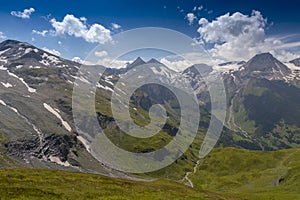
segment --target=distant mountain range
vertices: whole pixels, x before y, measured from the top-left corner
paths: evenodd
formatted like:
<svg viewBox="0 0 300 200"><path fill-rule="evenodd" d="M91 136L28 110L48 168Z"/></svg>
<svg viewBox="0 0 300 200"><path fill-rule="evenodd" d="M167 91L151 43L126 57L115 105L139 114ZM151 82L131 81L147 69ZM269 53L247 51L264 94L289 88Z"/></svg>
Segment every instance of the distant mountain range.
<svg viewBox="0 0 300 200"><path fill-rule="evenodd" d="M99 123L106 134L115 144L129 151L136 152L148 152L153 151L167 144L177 132L180 121L180 109L174 95L165 88L154 84L144 86L135 92L131 99L130 108L131 116L137 124L144 125L150 122L148 112L151 105L158 103L164 105L169 117L161 132L156 136L146 139L139 140L128 136L117 127L111 112L110 105L111 95L115 85L121 76L136 68L143 66L153 66L146 69L147 75L166 80L175 85L179 83L189 83L195 91L199 102L201 113L201 118L198 136L187 152L168 168L149 175L178 178L183 176L187 169L192 169L198 159L197 154L211 118L209 93L206 84L201 76L218 76L223 78L227 94L228 108L225 126L218 145L249 149L270 150L300 147L300 106L298 102L300 98L300 58L286 63L281 62L268 53L264 53L255 56L247 62L230 62L211 67L205 64L196 65L202 70L200 75L195 65L177 73L153 58L147 62L139 58L122 69L107 69L97 84L96 103L96 110ZM74 81L78 79L89 84L86 74L76 75L81 64L64 59L26 43L12 40L7 40L0 44L0 149L8 158L0 162L0 166L7 166L12 162L29 167L43 167L100 173L112 176L134 178L129 175L115 171L101 163L92 156L88 147L88 141L77 133L72 116L72 92Z"/></svg>

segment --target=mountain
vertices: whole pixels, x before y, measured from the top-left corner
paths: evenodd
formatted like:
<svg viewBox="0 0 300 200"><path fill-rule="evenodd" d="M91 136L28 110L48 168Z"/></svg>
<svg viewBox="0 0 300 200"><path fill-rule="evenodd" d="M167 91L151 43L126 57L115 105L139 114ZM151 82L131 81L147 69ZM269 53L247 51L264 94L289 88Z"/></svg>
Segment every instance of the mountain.
<svg viewBox="0 0 300 200"><path fill-rule="evenodd" d="M72 110L72 91L75 80L89 84L89 74L77 74L79 67L90 67L82 66L78 63L66 60L23 42L8 40L0 44L0 114L1 120L0 125L1 145L0 152L4 152L10 158L0 163L1 166L8 166L11 159L19 165L30 167L64 169L74 171L82 171L105 174L110 176L134 178L123 173L115 171L97 160L90 152L87 139L79 135L74 125ZM157 136L142 140L129 136L118 128L111 111L111 96L115 86L121 76L133 76L134 70L123 71L107 69L97 84L97 88L95 102L97 118L103 129L111 141L128 151L137 152L149 152L160 148L172 140L178 129L178 102L174 101L174 95L163 87L155 85L149 85L136 92L131 99L130 110L133 120L138 124L143 125L149 122L148 112L151 105L160 103L166 106L169 117L166 124ZM140 57L129 65L128 69L135 69L139 76L147 75L165 81L176 75L174 71L153 59L149 63L145 63ZM182 176L185 172L184 165L192 168L197 157L190 150L183 159L175 165L182 171L175 176ZM140 64L149 66L139 68ZM191 156L192 159L187 159L187 155ZM88 121L85 126L90 126Z"/></svg>
<svg viewBox="0 0 300 200"><path fill-rule="evenodd" d="M111 173L111 170L105 170L93 156L87 150L84 139L78 135L73 123L72 110L72 89L75 78L79 78L85 82L84 75L77 77L77 72L80 64L66 60L26 43L10 40L0 43L0 115L1 119L0 126L0 151L6 152L7 155L21 165L28 167L43 167L50 168L96 172L107 174ZM3 162L0 166L6 166L7 162Z"/></svg>
<svg viewBox="0 0 300 200"><path fill-rule="evenodd" d="M229 111L227 119L227 125L230 129L240 133L243 139L231 143L240 144L245 148L261 149L266 150L296 147L300 144L298 138L300 127L300 121L298 120L300 116L300 107L296 100L300 98L300 88L294 82L296 76L292 70L272 56L269 52L255 56L237 70L229 73L225 75L225 83L227 88L227 92L229 100Z"/></svg>
<svg viewBox="0 0 300 200"><path fill-rule="evenodd" d="M268 53L263 53L255 56L246 63L240 68L240 75L243 76L251 76L257 78L259 77L264 78L271 80L282 80L291 74L291 70L286 66L275 58L274 58L272 54Z"/></svg>
<svg viewBox="0 0 300 200"><path fill-rule="evenodd" d="M217 66L223 66L234 65L234 64L238 65L242 65L246 63L245 61L231 61L223 63L222 63Z"/></svg>
<svg viewBox="0 0 300 200"><path fill-rule="evenodd" d="M150 63L154 63L161 64L159 61L153 58L148 61L147 60L148 65Z"/></svg>
<svg viewBox="0 0 300 200"><path fill-rule="evenodd" d="M225 126L218 144L219 148L228 146L249 149L272 150L296 147L300 147L299 132L300 109L298 101L300 92L297 83L298 72L289 68L268 53L256 55L246 63L234 63L213 67L203 64L194 65L181 72L176 72L154 59L145 62L140 57L123 69L110 69L103 66L82 66L78 63L64 59L23 42L9 40L0 43L0 144L0 151L7 157L0 166L10 166L14 161L18 165L29 167L66 169L72 171L81 171L105 174L111 176L135 179L135 176L118 172L105 165L91 154L88 143L88 139L79 134L75 128L72 110L72 92L75 80L90 85L89 73L78 74L78 69L82 67L99 68L106 70L96 85L95 102L95 109L98 122L109 139L120 148L137 153L141 152L145 153L154 151L166 145L175 137L180 125L180 107L175 95L167 88L158 84L148 84L136 89L130 98L128 107L120 104L123 109L129 110L131 119L140 126L144 126L150 123L149 111L152 105L159 104L165 107L168 118L166 123L158 134L152 137L141 139L130 136L121 130L115 120L111 110L112 92L117 91L121 103L123 94L130 86L130 81L134 80L141 83L149 78L158 82L166 83L175 87L179 86L183 88L189 83L194 90L200 106L201 115L197 137L186 152L171 165L163 169L141 176L154 177L166 177L177 180L182 179L187 172L192 170L195 165L199 160L197 156L211 118L210 107L211 103L208 88L205 80L224 80L227 94L228 110ZM87 120L85 127L91 127L91 122ZM231 64L239 67L231 68Z"/></svg>
<svg viewBox="0 0 300 200"><path fill-rule="evenodd" d="M126 69L129 70L133 69L134 67L139 66L147 63L141 58L139 57L131 63L126 66Z"/></svg>
<svg viewBox="0 0 300 200"><path fill-rule="evenodd" d="M294 65L299 67L300 65L300 58L296 58L298 59L295 59L289 62L291 63L295 64Z"/></svg>
<svg viewBox="0 0 300 200"><path fill-rule="evenodd" d="M205 64L198 64L194 65L185 69L182 73L182 74L187 75L191 77L196 78L197 74L198 75L204 76L207 75L211 72L213 71L212 67Z"/></svg>

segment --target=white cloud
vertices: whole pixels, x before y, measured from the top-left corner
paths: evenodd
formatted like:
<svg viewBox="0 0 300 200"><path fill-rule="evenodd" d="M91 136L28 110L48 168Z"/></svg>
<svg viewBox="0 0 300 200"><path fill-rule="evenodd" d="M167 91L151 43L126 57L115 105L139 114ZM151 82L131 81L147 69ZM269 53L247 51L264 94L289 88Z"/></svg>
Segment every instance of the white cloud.
<svg viewBox="0 0 300 200"><path fill-rule="evenodd" d="M3 32L0 32L0 39L6 39L7 38Z"/></svg>
<svg viewBox="0 0 300 200"><path fill-rule="evenodd" d="M48 52L54 55L59 56L62 54L58 51L54 49L52 49L52 50L45 47L41 49L43 49L43 50Z"/></svg>
<svg viewBox="0 0 300 200"><path fill-rule="evenodd" d="M80 63L82 63L86 65L102 65L108 68L122 68L126 67L127 64L133 62L133 60L122 60L109 57L105 57L98 60L93 60L95 59L89 60L85 60Z"/></svg>
<svg viewBox="0 0 300 200"><path fill-rule="evenodd" d="M86 19L82 17L79 19L77 18L73 15L67 14L64 18L62 22L56 21L56 19L54 19L50 20L51 24L55 30L55 34L58 35L62 35L67 34L71 36L74 36L78 38L82 38L88 42L94 43L98 43L103 44L112 41L111 32L110 30L99 24L94 24L90 26L86 26L85 21Z"/></svg>
<svg viewBox="0 0 300 200"><path fill-rule="evenodd" d="M84 22L88 21L87 20L87 18L85 17L80 17L80 20Z"/></svg>
<svg viewBox="0 0 300 200"><path fill-rule="evenodd" d="M105 50L101 51L97 51L93 54L95 54L95 56L100 57L104 57L108 55L107 51L103 51Z"/></svg>
<svg viewBox="0 0 300 200"><path fill-rule="evenodd" d="M195 13L187 13L186 17L185 17L188 21L190 26L191 25L192 25L195 19L196 21L197 17L193 14Z"/></svg>
<svg viewBox="0 0 300 200"><path fill-rule="evenodd" d="M274 55L276 58L282 62L288 62L297 58L300 58L300 55L298 54L293 53L285 50L273 50L269 52Z"/></svg>
<svg viewBox="0 0 300 200"><path fill-rule="evenodd" d="M121 25L115 23L111 23L111 26L113 30L116 30L121 28Z"/></svg>
<svg viewBox="0 0 300 200"><path fill-rule="evenodd" d="M39 31L35 30L32 30L32 33L35 34L40 35L44 37L45 37L48 32L48 30Z"/></svg>
<svg viewBox="0 0 300 200"><path fill-rule="evenodd" d="M259 11L253 11L250 16L237 12L231 15L228 13L218 17L214 20L210 22L205 18L201 18L198 22L200 26L198 32L200 35L199 43L203 42L212 44L214 46L208 50L212 55L215 58L223 60L237 61L249 59L256 54L264 52L270 52L281 61L287 61L299 56L291 52L292 48L300 47L300 42L290 41L285 43L284 40L289 36L279 37L266 37L265 30L267 21ZM197 46L197 43L193 44Z"/></svg>
<svg viewBox="0 0 300 200"><path fill-rule="evenodd" d="M208 54L204 52L189 52L191 53L186 53L179 55L172 55L164 57L160 59L160 62L164 64L170 68L176 71L182 71L188 67L192 66L194 64L206 64L212 66L218 65L220 63L224 62L224 60L216 59L212 59L209 54Z"/></svg>
<svg viewBox="0 0 300 200"><path fill-rule="evenodd" d="M196 7L198 6L194 6L193 11L198 11L196 10L200 11L204 8L203 7L201 4L200 6Z"/></svg>
<svg viewBox="0 0 300 200"><path fill-rule="evenodd" d="M201 39L207 43L213 43L214 47L209 51L215 56L224 57L228 59L239 60L243 59L247 59L255 54L259 51L259 49L265 45L265 33L264 29L266 25L266 21L263 17L259 11L253 11L250 16L237 12L231 15L228 13L222 16L218 17L214 20L210 22L206 18L202 18L198 21L200 26L198 30L200 34Z"/></svg>
<svg viewBox="0 0 300 200"><path fill-rule="evenodd" d="M191 62L190 62L186 60L180 59L182 60L170 60L166 57L161 59L160 58L160 62L168 67L173 70L178 71L182 71L187 68L191 66L192 66Z"/></svg>
<svg viewBox="0 0 300 200"><path fill-rule="evenodd" d="M11 11L11 15L17 17L24 19L29 19L31 14L36 11L35 10L34 8L30 8L28 9L24 9L24 10L23 12L19 11Z"/></svg>
<svg viewBox="0 0 300 200"><path fill-rule="evenodd" d="M73 56L72 61L75 62L82 64L83 62L83 60L79 57L74 57Z"/></svg>
<svg viewBox="0 0 300 200"><path fill-rule="evenodd" d="M127 64L133 61L131 60L116 60L112 58L106 57L106 58L99 60L96 64L102 65L110 68L122 68L126 67Z"/></svg>

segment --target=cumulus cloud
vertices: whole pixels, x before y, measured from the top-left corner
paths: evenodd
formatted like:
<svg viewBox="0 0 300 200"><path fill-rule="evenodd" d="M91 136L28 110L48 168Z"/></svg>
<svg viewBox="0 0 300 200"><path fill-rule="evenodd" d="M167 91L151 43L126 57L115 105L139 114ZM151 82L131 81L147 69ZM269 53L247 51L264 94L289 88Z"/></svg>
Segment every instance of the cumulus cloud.
<svg viewBox="0 0 300 200"><path fill-rule="evenodd" d="M76 63L82 64L83 62L83 60L79 57L73 57L72 60L74 62L78 62Z"/></svg>
<svg viewBox="0 0 300 200"><path fill-rule="evenodd" d="M271 52L276 57L284 61L295 57L296 55L290 52L290 49L294 47L300 46L300 42L285 42L279 37L267 37L265 32L267 21L259 11L253 11L250 16L238 12L231 14L228 13L218 17L215 20L209 21L205 18L201 18L198 22L200 26L197 31L200 35L200 43L202 42L214 45L209 51L213 57L225 60L247 60L256 54L264 52Z"/></svg>
<svg viewBox="0 0 300 200"><path fill-rule="evenodd" d="M214 55L236 59L238 60L247 58L254 53L260 45L263 45L265 37L265 33L264 29L266 25L266 20L259 11L253 11L250 16L237 12L231 15L228 13L222 16L221 16L210 22L206 18L202 18L198 21L200 26L198 30L200 36L205 42L214 44L214 47L211 51Z"/></svg>
<svg viewBox="0 0 300 200"><path fill-rule="evenodd" d="M172 69L176 71L182 71L191 66L195 64L206 64L211 66L215 66L223 62L224 62L224 60L216 58L212 58L209 54L202 52L190 52L179 55L171 55L164 57L160 59L160 62Z"/></svg>
<svg viewBox="0 0 300 200"><path fill-rule="evenodd" d="M283 50L273 50L269 52L274 55L275 55L277 59L283 62L288 62L295 59L300 57L300 55L295 53L289 52L291 51Z"/></svg>
<svg viewBox="0 0 300 200"><path fill-rule="evenodd" d="M29 19L31 14L36 11L35 10L34 8L30 8L28 9L24 9L22 13L22 11L11 11L11 15L17 17L24 19Z"/></svg>
<svg viewBox="0 0 300 200"><path fill-rule="evenodd" d="M100 57L104 57L108 55L107 51L103 51L105 50L101 51L97 51L93 54L95 54L95 56Z"/></svg>
<svg viewBox="0 0 300 200"><path fill-rule="evenodd" d="M54 55L59 56L62 54L58 51L54 49L52 49L52 50L45 47L41 49L43 49L43 50L48 52Z"/></svg>
<svg viewBox="0 0 300 200"><path fill-rule="evenodd" d="M93 24L90 26L86 25L86 18L80 17L82 18L77 18L73 15L68 14L64 17L63 21L60 22L55 19L50 20L52 27L56 30L54 31L56 35L62 35L67 34L71 36L74 36L78 38L82 38L86 41L92 43L98 43L103 44L112 41L111 32L110 30L99 24Z"/></svg>
<svg viewBox="0 0 300 200"><path fill-rule="evenodd" d="M132 60L120 60L111 58L109 57L105 57L107 58L100 59L96 64L102 65L110 68L122 68L126 67L127 64L133 62Z"/></svg>
<svg viewBox="0 0 300 200"><path fill-rule="evenodd" d="M6 39L6 37L4 33L2 32L0 32L0 39Z"/></svg>
<svg viewBox="0 0 300 200"><path fill-rule="evenodd" d="M168 67L173 70L178 71L182 71L187 68L191 66L192 65L191 62L188 61L183 59L178 60L174 60L167 58L169 57L165 57L161 59L160 58L160 62Z"/></svg>
<svg viewBox="0 0 300 200"><path fill-rule="evenodd" d="M121 25L115 23L111 23L111 26L113 30L116 30L121 28Z"/></svg>
<svg viewBox="0 0 300 200"><path fill-rule="evenodd" d="M195 19L196 21L197 18L194 13L187 13L186 17L185 17L188 21L190 26L191 25L192 25Z"/></svg>
<svg viewBox="0 0 300 200"><path fill-rule="evenodd" d="M32 30L32 33L35 34L40 35L44 37L45 37L48 32L48 30L39 31L35 30Z"/></svg>

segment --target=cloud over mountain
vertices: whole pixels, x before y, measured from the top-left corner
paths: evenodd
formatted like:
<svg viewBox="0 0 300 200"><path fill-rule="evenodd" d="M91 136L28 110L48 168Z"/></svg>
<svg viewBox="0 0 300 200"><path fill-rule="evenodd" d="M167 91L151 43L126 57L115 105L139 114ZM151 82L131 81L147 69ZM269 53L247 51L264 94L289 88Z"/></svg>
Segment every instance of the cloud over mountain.
<svg viewBox="0 0 300 200"><path fill-rule="evenodd" d="M264 29L266 25L266 20L259 11L253 11L250 16L237 12L231 15L228 13L224 15L218 17L214 20L210 22L205 18L200 18L199 23L200 27L199 27L198 31L202 40L207 43L213 43L214 47L211 51L213 54L224 57L234 57L238 55L243 58L247 57L255 52L257 46L264 42L265 34Z"/></svg>
<svg viewBox="0 0 300 200"><path fill-rule="evenodd" d="M205 18L201 18L198 22L200 26L197 31L200 35L200 40L205 43L214 46L209 51L214 57L223 58L230 60L235 60L248 59L257 53L266 52L270 52L279 57L286 58L283 60L288 60L298 55L289 52L289 49L300 44L295 43L287 43L278 37L267 37L265 33L267 26L267 19L258 11L252 11L251 15L248 15L237 12L232 14L228 13L224 15L218 16L215 20L209 21Z"/></svg>

